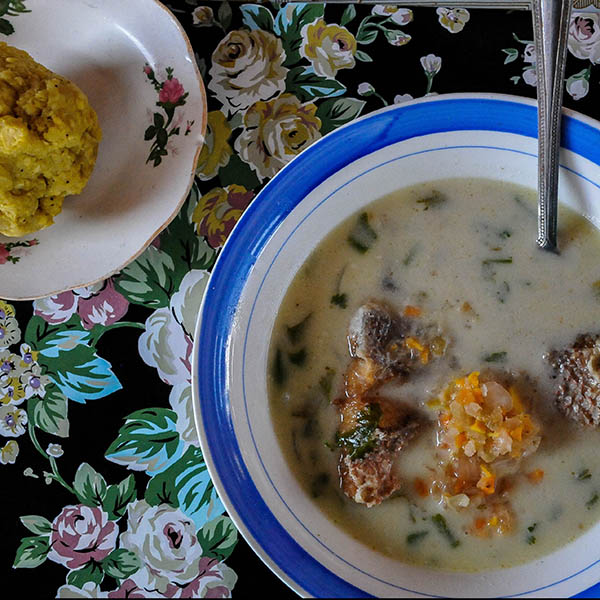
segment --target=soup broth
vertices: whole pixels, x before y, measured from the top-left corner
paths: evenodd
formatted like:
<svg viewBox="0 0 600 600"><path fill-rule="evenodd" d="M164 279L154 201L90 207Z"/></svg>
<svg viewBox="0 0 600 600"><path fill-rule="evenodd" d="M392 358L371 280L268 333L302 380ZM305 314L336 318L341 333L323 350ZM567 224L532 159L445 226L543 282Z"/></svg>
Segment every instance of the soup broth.
<svg viewBox="0 0 600 600"><path fill-rule="evenodd" d="M555 408L556 381L547 355L553 350L568 347L580 333L598 333L600 312L600 234L586 219L563 207L560 214L560 256L541 251L535 246L536 196L532 190L494 181L460 179L418 186L381 198L337 227L314 251L297 274L285 296L273 330L269 353L269 390L271 413L279 443L290 467L314 502L330 519L364 544L399 560L449 570L472 571L518 565L548 553L580 535L600 518L600 437L597 431L574 423ZM518 380L526 407L515 417L517 395L505 420L512 423L512 456L513 468L499 476L499 462L480 460L475 494L463 493L455 478L445 485L444 452L468 452L469 428L444 447L444 427L448 427L448 389L457 391L470 374L489 398L490 378L506 383L507 391ZM353 347L349 337L352 318L370 301L390 307L407 320L418 319L432 330L426 355L418 339L403 337L419 367L412 374L396 371L368 391L369 401L351 430L344 429L340 399L348 396ZM341 484L340 453L351 462L369 457L374 441L349 447L369 428L367 412L384 396L387 403L409 408L419 421L419 429L395 446L392 474L397 484L393 492L371 507L345 494ZM521 457L514 454L526 438L533 440ZM502 505L508 512L506 529L503 513L489 507ZM495 474L487 486L485 468ZM472 428L481 427L474 417ZM497 434L487 429L488 439Z"/></svg>

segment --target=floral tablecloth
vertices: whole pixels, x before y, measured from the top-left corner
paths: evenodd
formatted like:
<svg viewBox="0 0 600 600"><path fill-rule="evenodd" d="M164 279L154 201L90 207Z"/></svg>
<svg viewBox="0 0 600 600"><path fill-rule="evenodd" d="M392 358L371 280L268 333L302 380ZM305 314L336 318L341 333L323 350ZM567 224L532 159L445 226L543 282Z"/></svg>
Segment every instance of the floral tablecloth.
<svg viewBox="0 0 600 600"><path fill-rule="evenodd" d="M180 214L138 259L106 282L32 302L0 302L0 455L2 487L4 595L71 598L220 597L275 593L281 598L295 595L254 555L225 512L208 475L193 423L190 368L195 320L210 271L232 227L263 186L278 170L309 144L340 125L376 109L429 94L469 91L501 92L536 97L536 58L532 42L531 16L527 12L453 8L401 8L385 5L263 3L259 4L174 0L166 3L188 32L207 88L209 110L206 143L199 158L195 183ZM600 119L600 14L579 12L589 2L579 0L570 27L565 105ZM0 34L9 37L27 9L27 0L0 0ZM0 262L8 269L19 257L0 245ZM169 168L166 160L156 168Z"/></svg>

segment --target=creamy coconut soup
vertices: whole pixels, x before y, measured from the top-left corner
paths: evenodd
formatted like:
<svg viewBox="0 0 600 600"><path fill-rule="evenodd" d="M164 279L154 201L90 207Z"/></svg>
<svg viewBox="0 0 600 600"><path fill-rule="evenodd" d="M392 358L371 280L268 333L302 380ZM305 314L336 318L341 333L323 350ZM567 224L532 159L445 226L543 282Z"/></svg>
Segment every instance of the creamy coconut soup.
<svg viewBox="0 0 600 600"><path fill-rule="evenodd" d="M400 560L444 569L469 571L512 566L537 558L576 538L600 518L599 400L600 234L591 224L570 210L560 208L560 256L544 252L535 247L536 199L532 190L486 180L449 180L407 189L378 200L340 225L319 245L299 271L286 294L275 323L269 353L269 393L273 424L290 467L320 510L361 542Z"/></svg>

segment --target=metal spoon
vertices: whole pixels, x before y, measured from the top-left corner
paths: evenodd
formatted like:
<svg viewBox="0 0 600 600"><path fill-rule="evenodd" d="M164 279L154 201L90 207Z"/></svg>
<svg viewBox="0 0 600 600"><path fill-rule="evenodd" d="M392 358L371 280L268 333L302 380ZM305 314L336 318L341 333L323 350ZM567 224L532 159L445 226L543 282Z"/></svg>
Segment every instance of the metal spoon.
<svg viewBox="0 0 600 600"><path fill-rule="evenodd" d="M565 66L567 50L567 40L572 0L533 0L534 41L536 50L538 102L538 235L537 244L543 249L558 253L557 231L560 124Z"/></svg>

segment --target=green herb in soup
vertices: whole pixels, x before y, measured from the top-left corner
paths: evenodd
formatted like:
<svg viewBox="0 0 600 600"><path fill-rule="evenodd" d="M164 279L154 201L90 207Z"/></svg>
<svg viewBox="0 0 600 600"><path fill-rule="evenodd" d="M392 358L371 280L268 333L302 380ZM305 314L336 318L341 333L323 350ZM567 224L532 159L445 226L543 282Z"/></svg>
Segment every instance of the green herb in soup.
<svg viewBox="0 0 600 600"><path fill-rule="evenodd" d="M493 363L504 362L507 356L507 351L500 351L498 352L494 352L484 356L483 358L484 362Z"/></svg>
<svg viewBox="0 0 600 600"><path fill-rule="evenodd" d="M285 296L273 329L268 359L269 396L274 427L287 462L316 507L355 538L397 560L452 571L473 571L515 566L546 555L577 537L600 519L600 494L594 481L600 465L600 322L597 257L600 253L600 234L588 221L561 206L561 255L540 252L536 247L536 191L500 182L456 179L415 186L377 200L333 230L309 257L310 268L300 269Z"/></svg>
<svg viewBox="0 0 600 600"><path fill-rule="evenodd" d="M349 431L337 435L336 441L338 446L348 450L351 459L359 459L363 457L374 447L375 441L375 431L382 414L381 405L373 403L368 405L365 409L359 412L356 419L356 426Z"/></svg>
<svg viewBox="0 0 600 600"><path fill-rule="evenodd" d="M412 533L406 536L406 541L407 545L412 546L419 544L429 533L429 531L420 531L418 532Z"/></svg>
<svg viewBox="0 0 600 600"><path fill-rule="evenodd" d="M348 299L347 294L343 293L335 293L331 298L331 303L344 309L347 307L348 303Z"/></svg>
<svg viewBox="0 0 600 600"><path fill-rule="evenodd" d="M373 245L378 236L374 229L371 226L369 222L369 215L364 211L359 217L347 238L350 245L361 253L367 252Z"/></svg>
<svg viewBox="0 0 600 600"><path fill-rule="evenodd" d="M447 541L452 548L456 548L460 545L460 541L456 538L454 534L449 527L444 516L439 513L431 517L431 519L438 531Z"/></svg>

